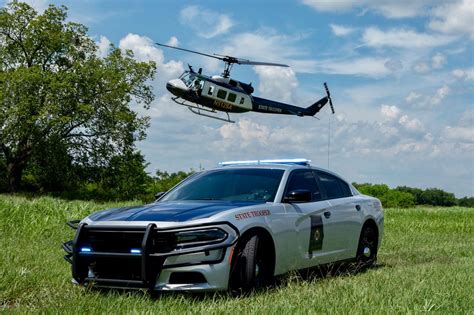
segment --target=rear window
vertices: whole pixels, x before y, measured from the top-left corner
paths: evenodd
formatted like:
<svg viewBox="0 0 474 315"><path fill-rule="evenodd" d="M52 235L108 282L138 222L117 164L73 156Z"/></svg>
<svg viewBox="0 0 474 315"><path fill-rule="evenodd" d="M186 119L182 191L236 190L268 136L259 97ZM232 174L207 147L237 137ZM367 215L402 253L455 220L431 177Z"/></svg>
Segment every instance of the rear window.
<svg viewBox="0 0 474 315"><path fill-rule="evenodd" d="M352 195L348 184L343 181L339 178L335 176L321 171L317 171L316 173L318 177L320 183L323 189L325 190L327 199L334 199L348 197Z"/></svg>

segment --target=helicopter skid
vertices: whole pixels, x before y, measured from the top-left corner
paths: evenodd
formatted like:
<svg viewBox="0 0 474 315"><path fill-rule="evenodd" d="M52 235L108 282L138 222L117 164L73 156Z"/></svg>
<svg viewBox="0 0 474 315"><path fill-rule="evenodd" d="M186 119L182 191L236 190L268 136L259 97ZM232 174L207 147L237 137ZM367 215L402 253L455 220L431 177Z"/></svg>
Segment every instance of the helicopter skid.
<svg viewBox="0 0 474 315"><path fill-rule="evenodd" d="M178 101L182 98L177 97L173 97L172 100L176 103L180 105L188 107L189 110L194 114L223 121L233 123L235 123L235 121L231 120L228 112L224 112L227 114L227 119L214 115L203 113L202 112L202 111L214 114L215 114L219 113L214 109L209 109L199 105L195 105L191 103L186 103L186 100L180 101Z"/></svg>

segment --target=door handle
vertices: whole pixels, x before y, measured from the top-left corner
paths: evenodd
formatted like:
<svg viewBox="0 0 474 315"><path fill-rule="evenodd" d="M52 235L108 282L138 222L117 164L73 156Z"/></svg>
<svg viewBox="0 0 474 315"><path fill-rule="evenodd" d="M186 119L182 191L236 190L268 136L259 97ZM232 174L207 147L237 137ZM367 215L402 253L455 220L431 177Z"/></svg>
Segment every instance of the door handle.
<svg viewBox="0 0 474 315"><path fill-rule="evenodd" d="M330 218L331 214L331 212L330 211L327 211L323 213L326 219L327 217L327 219Z"/></svg>
<svg viewBox="0 0 474 315"><path fill-rule="evenodd" d="M360 205L356 205L355 207L357 211L360 211L361 210L361 206Z"/></svg>

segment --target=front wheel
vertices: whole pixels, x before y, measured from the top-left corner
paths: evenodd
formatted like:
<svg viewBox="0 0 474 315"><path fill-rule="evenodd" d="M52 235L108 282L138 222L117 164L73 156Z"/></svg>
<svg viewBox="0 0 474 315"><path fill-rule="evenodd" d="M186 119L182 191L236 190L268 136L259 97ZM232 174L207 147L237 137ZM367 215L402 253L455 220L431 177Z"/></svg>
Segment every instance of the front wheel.
<svg viewBox="0 0 474 315"><path fill-rule="evenodd" d="M259 288L267 284L271 278L272 274L270 266L271 266L270 257L265 254L262 238L258 235L254 235L250 237L239 246L237 250L237 255L231 278L231 289L239 289L246 292L250 291L250 290Z"/></svg>
<svg viewBox="0 0 474 315"><path fill-rule="evenodd" d="M362 231L360 236L356 259L357 261L357 265L358 269L365 269L370 267L374 265L376 261L377 257L377 242L378 242L376 230L371 226L369 225L364 227Z"/></svg>

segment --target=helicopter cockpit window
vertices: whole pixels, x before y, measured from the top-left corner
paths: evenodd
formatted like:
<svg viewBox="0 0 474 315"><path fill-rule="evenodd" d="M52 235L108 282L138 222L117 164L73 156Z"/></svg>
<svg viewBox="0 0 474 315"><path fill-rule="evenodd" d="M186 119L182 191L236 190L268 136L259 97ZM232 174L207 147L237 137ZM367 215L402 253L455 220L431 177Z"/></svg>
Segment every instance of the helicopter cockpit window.
<svg viewBox="0 0 474 315"><path fill-rule="evenodd" d="M196 77L196 76L190 73L186 72L181 75L181 79L185 84L188 87L192 88L193 86L193 82L195 81Z"/></svg>
<svg viewBox="0 0 474 315"><path fill-rule="evenodd" d="M240 102L240 104L244 104L244 97L241 97Z"/></svg>
<svg viewBox="0 0 474 315"><path fill-rule="evenodd" d="M225 99L227 95L227 92L225 90L219 89L217 93L217 97L223 99Z"/></svg>

